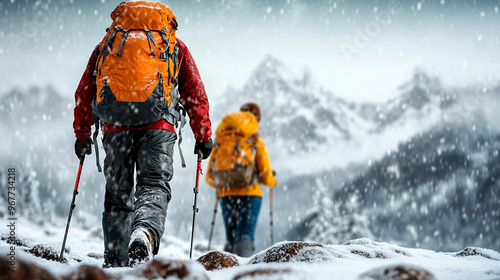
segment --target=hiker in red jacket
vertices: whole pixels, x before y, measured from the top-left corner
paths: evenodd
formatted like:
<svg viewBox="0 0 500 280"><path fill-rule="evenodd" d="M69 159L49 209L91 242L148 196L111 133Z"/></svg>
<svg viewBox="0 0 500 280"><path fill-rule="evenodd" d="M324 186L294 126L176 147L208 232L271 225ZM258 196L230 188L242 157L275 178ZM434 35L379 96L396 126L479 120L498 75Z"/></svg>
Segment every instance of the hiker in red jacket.
<svg viewBox="0 0 500 280"><path fill-rule="evenodd" d="M185 44L175 36L177 22L170 9L164 4L145 1L122 2L111 15L113 22L104 40L94 49L76 92L73 127L76 136L75 153L80 158L91 153L91 126L95 121L93 113L99 115L102 124L103 144L106 154L104 165L106 188L102 223L105 249L103 267L116 267L137 264L149 260L158 253L171 194L169 182L173 175L173 147L177 137L174 128L178 120L172 117L175 111L172 106L178 89L179 102L185 109L190 119L189 123L196 139L195 153L201 152L203 159L208 158L213 147L208 97L194 60ZM143 93L151 95L145 100L133 100L142 94L136 89L146 77L146 89ZM166 21L164 29L148 26ZM134 167L136 171L137 184L134 192ZM149 12L148 21L138 22ZM155 63L149 69L147 63ZM132 27L125 31L127 25ZM141 61L136 65L129 64Z"/></svg>

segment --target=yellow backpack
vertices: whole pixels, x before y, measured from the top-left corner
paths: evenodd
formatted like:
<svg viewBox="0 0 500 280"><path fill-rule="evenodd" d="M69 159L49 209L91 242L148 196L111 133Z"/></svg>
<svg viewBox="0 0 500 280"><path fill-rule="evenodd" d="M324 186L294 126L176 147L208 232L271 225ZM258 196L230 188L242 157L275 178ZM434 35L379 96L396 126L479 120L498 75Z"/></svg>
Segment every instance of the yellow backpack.
<svg viewBox="0 0 500 280"><path fill-rule="evenodd" d="M250 112L234 112L223 118L216 131L216 137L213 154L211 160L212 162L211 169L214 185L218 188L232 188L247 187L255 183L256 175L255 159L258 136L259 125L255 117Z"/></svg>

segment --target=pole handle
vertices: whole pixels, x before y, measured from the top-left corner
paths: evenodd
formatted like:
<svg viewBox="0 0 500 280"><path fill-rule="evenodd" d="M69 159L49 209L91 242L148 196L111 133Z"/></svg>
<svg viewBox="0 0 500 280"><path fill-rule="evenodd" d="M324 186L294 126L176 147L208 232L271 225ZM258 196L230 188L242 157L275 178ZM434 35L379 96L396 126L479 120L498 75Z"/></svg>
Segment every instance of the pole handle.
<svg viewBox="0 0 500 280"><path fill-rule="evenodd" d="M200 149L199 151L198 149L197 154L197 162L201 162L202 160L203 155Z"/></svg>
<svg viewBox="0 0 500 280"><path fill-rule="evenodd" d="M76 191L77 193L78 189L80 180L82 169L84 163L85 157L85 155L83 155L80 159L79 167L75 184L74 191Z"/></svg>

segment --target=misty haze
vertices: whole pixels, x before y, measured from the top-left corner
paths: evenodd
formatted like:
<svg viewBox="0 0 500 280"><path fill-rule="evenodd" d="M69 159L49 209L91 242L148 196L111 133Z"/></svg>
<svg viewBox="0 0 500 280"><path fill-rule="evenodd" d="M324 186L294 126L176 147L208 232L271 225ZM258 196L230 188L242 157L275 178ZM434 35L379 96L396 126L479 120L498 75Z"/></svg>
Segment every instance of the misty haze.
<svg viewBox="0 0 500 280"><path fill-rule="evenodd" d="M247 102L259 103L262 113L259 133L266 145L278 183L274 191L274 241L303 241L334 245L361 238L412 248L456 252L468 247L480 247L500 252L500 112L500 87L499 64L500 24L499 3L492 1L363 1L248 0L186 1L159 1L171 7L179 22L177 36L187 44L195 59L207 91L213 131L224 116ZM121 1L11 0L0 2L0 133L4 144L0 152L0 218L7 220L8 168L15 168L17 175L17 214L42 228L56 228L55 237L62 239L78 165L74 150L73 116L74 94L92 51L102 39L111 22L109 15ZM196 158L192 152L195 141L188 125L183 131L182 147L188 168L182 168L177 144L174 150L174 175L164 237L165 246L190 241ZM103 174L97 172L94 150L85 162L72 226L83 232L99 232L105 192ZM202 178L200 182L195 244L196 257L206 253L216 193ZM263 187L264 196L257 227L255 245L258 252L270 246L269 188ZM215 223L213 248L221 251L225 241L223 222L219 211ZM20 227L16 234L29 238L29 229ZM101 165L105 157L100 133L99 140Z"/></svg>

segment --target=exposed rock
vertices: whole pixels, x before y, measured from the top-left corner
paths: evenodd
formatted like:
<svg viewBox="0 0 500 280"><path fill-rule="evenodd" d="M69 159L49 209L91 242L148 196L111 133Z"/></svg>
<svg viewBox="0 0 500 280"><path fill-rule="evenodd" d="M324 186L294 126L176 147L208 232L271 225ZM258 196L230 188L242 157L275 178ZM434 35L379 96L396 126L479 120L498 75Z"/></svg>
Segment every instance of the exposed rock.
<svg viewBox="0 0 500 280"><path fill-rule="evenodd" d="M463 250L459 252L455 253L455 256L460 257L475 256L479 256L498 261L500 261L500 255L499 253L492 250L474 247L468 247Z"/></svg>
<svg viewBox="0 0 500 280"><path fill-rule="evenodd" d="M197 270L193 265L193 263L177 260L163 260L155 259L151 262L140 272L141 276L149 280L156 279L166 279L171 277L175 279L203 280L210 280L202 268Z"/></svg>
<svg viewBox="0 0 500 280"><path fill-rule="evenodd" d="M31 263L27 263L23 261L18 258L11 262L8 258L2 257L0 259L0 280L27 280L25 279L33 280L56 280L57 278L48 271L42 268L35 264ZM11 268L14 270L12 272Z"/></svg>
<svg viewBox="0 0 500 280"><path fill-rule="evenodd" d="M360 279L367 280L436 280L432 273L422 268L412 266L404 265L393 265L380 268L376 268L364 273L360 275Z"/></svg>
<svg viewBox="0 0 500 280"><path fill-rule="evenodd" d="M394 249L393 251L398 254L410 257L412 256L411 254L403 250L398 249Z"/></svg>
<svg viewBox="0 0 500 280"><path fill-rule="evenodd" d="M87 256L95 259L102 259L104 258L103 254L96 253L90 252L92 253L88 253Z"/></svg>
<svg viewBox="0 0 500 280"><path fill-rule="evenodd" d="M54 247L51 246L38 244L39 245L36 245L30 249L26 249L25 251L37 257L53 261L59 261L59 254ZM67 250L64 251L67 252Z"/></svg>
<svg viewBox="0 0 500 280"><path fill-rule="evenodd" d="M236 266L240 266L239 265L238 261L235 256L229 253L225 252L216 251L212 251L200 257L196 260L199 262L205 267L205 269L209 271Z"/></svg>
<svg viewBox="0 0 500 280"><path fill-rule="evenodd" d="M64 277L63 276L63 280L117 280L120 279L116 276L112 276L105 273L101 268L94 266L86 265L82 265L75 271L68 275Z"/></svg>
<svg viewBox="0 0 500 280"><path fill-rule="evenodd" d="M375 258L384 259L388 258L384 253L380 252L372 253L374 254L365 251L359 250L351 250L352 255L353 254L356 254L362 256L366 258Z"/></svg>
<svg viewBox="0 0 500 280"><path fill-rule="evenodd" d="M4 235L3 234L0 238L0 240L5 241L6 243L14 245L20 247L29 247L28 243L26 240L20 239L14 236Z"/></svg>
<svg viewBox="0 0 500 280"><path fill-rule="evenodd" d="M234 280L239 280L250 279L254 280L261 279L291 279L292 270L290 269L273 269L269 268L271 269L258 269L237 274L233 279Z"/></svg>
<svg viewBox="0 0 500 280"><path fill-rule="evenodd" d="M316 243L298 242L283 242L277 244L263 252L256 255L250 260L250 264L262 263L262 262L266 263L297 262L309 262L328 261L332 257L341 257L340 254L335 255L332 251L321 244Z"/></svg>

